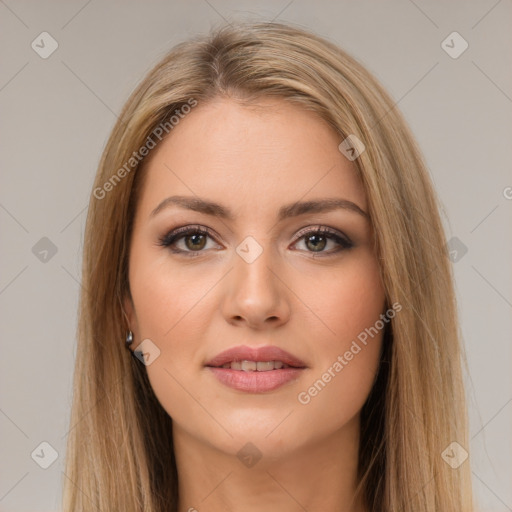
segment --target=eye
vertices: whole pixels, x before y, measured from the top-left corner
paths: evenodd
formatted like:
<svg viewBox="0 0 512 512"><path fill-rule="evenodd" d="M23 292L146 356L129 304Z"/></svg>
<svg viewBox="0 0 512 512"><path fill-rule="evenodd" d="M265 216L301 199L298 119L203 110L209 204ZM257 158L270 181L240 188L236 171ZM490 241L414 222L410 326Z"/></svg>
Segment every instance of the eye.
<svg viewBox="0 0 512 512"><path fill-rule="evenodd" d="M319 227L319 228L304 230L298 234L297 242L304 239L304 246L308 249L307 252L311 252L327 256L328 256L353 247L352 242L345 236L329 228ZM338 245L337 249L326 251L322 250L327 246L329 241L334 243L334 245Z"/></svg>
<svg viewBox="0 0 512 512"><path fill-rule="evenodd" d="M185 254L188 256L198 256L206 246L208 237L215 239L213 233L207 228L200 226L186 226L174 230L168 233L159 239L158 245L170 248L173 253ZM329 228L319 227L314 229L302 230L295 239L294 246L303 239L307 252L315 253L328 256L353 247L352 242L345 236ZM339 247L329 251L324 251L329 242L332 242ZM185 248L178 248L177 244L183 240Z"/></svg>
<svg viewBox="0 0 512 512"><path fill-rule="evenodd" d="M171 251L175 253L189 253L188 256L195 256L199 254L194 254L202 251L206 245L207 236L213 238L213 234L206 228L199 226L188 226L181 228L179 228L168 233L159 239L159 245L170 248ZM185 249L181 249L176 247L178 241L179 243L183 239L185 243Z"/></svg>

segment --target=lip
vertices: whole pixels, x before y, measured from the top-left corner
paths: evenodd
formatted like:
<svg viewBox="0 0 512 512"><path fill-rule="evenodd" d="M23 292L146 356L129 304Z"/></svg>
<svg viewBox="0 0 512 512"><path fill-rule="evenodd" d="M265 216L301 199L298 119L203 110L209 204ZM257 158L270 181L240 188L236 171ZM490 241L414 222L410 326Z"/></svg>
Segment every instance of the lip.
<svg viewBox="0 0 512 512"><path fill-rule="evenodd" d="M260 393L272 391L293 380L297 380L307 367L303 361L289 353L275 346L268 346L257 348L253 348L245 346L237 346L222 352L216 356L205 365L221 383L231 388L241 391L253 393ZM256 361L281 361L290 367L266 371L252 371L236 370L220 367L226 363L243 360Z"/></svg>
<svg viewBox="0 0 512 512"><path fill-rule="evenodd" d="M267 346L256 348L241 345L225 350L206 363L205 366L212 367L219 367L226 363L234 361L241 361L245 360L252 361L280 361L294 368L306 368L307 366L303 361L282 349L276 346ZM271 370L275 372L280 370Z"/></svg>
<svg viewBox="0 0 512 512"><path fill-rule="evenodd" d="M214 367L207 367L221 383L231 388L241 391L252 393L261 393L273 391L293 380L297 380L305 370L305 368L292 368L292 367L260 372L258 371L250 371L236 370Z"/></svg>

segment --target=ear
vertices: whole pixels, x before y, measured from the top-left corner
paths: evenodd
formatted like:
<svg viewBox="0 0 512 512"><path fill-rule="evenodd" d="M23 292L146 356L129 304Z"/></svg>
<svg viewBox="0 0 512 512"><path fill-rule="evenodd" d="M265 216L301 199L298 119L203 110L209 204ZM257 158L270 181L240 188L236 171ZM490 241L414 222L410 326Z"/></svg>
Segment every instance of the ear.
<svg viewBox="0 0 512 512"><path fill-rule="evenodd" d="M131 331L135 333L137 329L137 321L136 317L135 310L132 299L129 293L127 293L123 301L123 308L128 325L128 327Z"/></svg>

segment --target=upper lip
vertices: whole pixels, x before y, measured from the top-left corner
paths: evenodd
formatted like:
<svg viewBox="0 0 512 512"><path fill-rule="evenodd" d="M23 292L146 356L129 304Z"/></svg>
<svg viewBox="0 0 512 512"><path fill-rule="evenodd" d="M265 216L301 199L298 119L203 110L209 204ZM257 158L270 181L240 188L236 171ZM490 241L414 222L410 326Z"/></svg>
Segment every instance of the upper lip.
<svg viewBox="0 0 512 512"><path fill-rule="evenodd" d="M259 362L274 361L280 361L290 366L301 368L306 368L306 365L303 361L282 349L276 346L264 346L259 348L255 348L242 345L230 348L218 354L214 358L207 362L205 366L209 366L218 367L230 362L247 360Z"/></svg>

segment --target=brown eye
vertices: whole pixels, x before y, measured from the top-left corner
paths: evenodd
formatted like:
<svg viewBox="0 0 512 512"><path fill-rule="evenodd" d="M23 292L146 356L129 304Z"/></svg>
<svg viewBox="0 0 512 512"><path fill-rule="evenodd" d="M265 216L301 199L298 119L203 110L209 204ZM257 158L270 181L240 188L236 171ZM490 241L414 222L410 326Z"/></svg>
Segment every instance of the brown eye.
<svg viewBox="0 0 512 512"><path fill-rule="evenodd" d="M208 238L215 239L213 235L209 230L199 226L189 226L171 231L159 240L159 245L170 248L172 252L189 256L196 256L205 251L207 244ZM329 256L339 252L353 247L352 242L345 236L328 228L317 228L301 232L294 245L303 240L306 248L305 251L314 255L325 256ZM339 247L329 250L324 250L331 242ZM178 242L184 241L184 248L177 247Z"/></svg>
<svg viewBox="0 0 512 512"><path fill-rule="evenodd" d="M305 242L307 246L307 247L316 252L317 251L322 251L325 247L327 243L326 237L322 235L314 234L305 237Z"/></svg>
<svg viewBox="0 0 512 512"><path fill-rule="evenodd" d="M300 233L296 243L303 240L308 252L312 253L316 253L323 256L328 256L353 247L352 242L346 237L328 228L319 228L307 231L303 231ZM330 241L339 247L333 250L324 250Z"/></svg>
<svg viewBox="0 0 512 512"><path fill-rule="evenodd" d="M206 239L205 235L201 234L194 234L190 235L187 235L183 237L186 242L185 243L188 249L195 251L203 249L206 244Z"/></svg>
<svg viewBox="0 0 512 512"><path fill-rule="evenodd" d="M206 252L202 250L206 248L208 237L213 239L213 235L207 230L199 226L189 226L187 227L178 229L170 232L164 236L159 241L159 245L170 248L171 251L175 253L183 253L191 256L198 255L193 253ZM175 246L183 239L185 249L179 248Z"/></svg>

